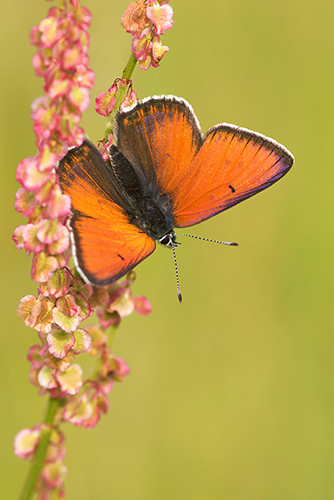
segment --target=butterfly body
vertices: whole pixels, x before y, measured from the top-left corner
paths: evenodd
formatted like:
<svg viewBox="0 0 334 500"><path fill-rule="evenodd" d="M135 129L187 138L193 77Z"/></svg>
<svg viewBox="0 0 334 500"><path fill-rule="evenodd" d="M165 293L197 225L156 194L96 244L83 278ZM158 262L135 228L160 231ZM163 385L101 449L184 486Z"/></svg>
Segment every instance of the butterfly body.
<svg viewBox="0 0 334 500"><path fill-rule="evenodd" d="M105 162L96 147L86 139L81 146L71 149L59 163L59 180L63 190L71 197L72 209L70 223L73 253L77 268L86 281L96 285L105 285L118 279L153 252L157 241L173 249L177 244L174 228L191 226L205 220L266 188L281 178L291 168L293 161L291 153L275 141L262 135L233 125L221 124L210 129L203 138L196 116L187 101L170 96L147 98L140 103L117 114L115 126L115 144L109 148L110 161Z"/></svg>
<svg viewBox="0 0 334 500"><path fill-rule="evenodd" d="M143 180L138 177L136 172L121 151L115 146L111 146L109 150L111 168L119 182L119 191L122 191L126 202L121 205L129 219L129 222L148 235L152 240L158 240L163 236L173 230L174 224L173 211L174 209L171 197L167 194L163 194L155 184L147 185ZM94 147L91 143L89 147Z"/></svg>

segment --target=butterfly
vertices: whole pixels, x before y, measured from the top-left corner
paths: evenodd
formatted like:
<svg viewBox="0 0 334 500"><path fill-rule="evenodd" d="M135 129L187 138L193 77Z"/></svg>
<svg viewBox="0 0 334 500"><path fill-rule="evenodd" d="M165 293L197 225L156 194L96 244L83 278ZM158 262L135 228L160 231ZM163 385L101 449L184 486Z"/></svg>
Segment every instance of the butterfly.
<svg viewBox="0 0 334 500"><path fill-rule="evenodd" d="M224 123L212 127L203 137L199 123L190 104L183 99L168 95L147 98L129 108L119 111L116 117L114 130L115 142L109 149L110 160L104 161L98 149L87 139L78 147L73 148L59 161L59 181L63 191L70 196L72 203L72 214L69 221L74 261L79 272L86 282L100 286L107 285L119 279L154 251L157 242L173 249L178 245L174 229L191 226L210 218L267 188L286 174L292 166L294 158L287 149L272 139L244 128ZM182 301L178 286L179 301Z"/></svg>

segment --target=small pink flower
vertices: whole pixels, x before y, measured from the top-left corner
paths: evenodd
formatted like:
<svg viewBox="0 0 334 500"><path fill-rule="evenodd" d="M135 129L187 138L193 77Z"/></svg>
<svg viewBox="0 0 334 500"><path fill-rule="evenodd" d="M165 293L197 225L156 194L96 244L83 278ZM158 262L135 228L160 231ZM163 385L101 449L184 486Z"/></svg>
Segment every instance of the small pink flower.
<svg viewBox="0 0 334 500"><path fill-rule="evenodd" d="M18 315L22 317L26 325L37 330L38 331L43 333L47 333L51 331L52 327L53 320L52 316L52 312L54 305L53 301L46 298L41 300L29 295L21 299L20 304L17 309Z"/></svg>
<svg viewBox="0 0 334 500"><path fill-rule="evenodd" d="M90 102L90 96L88 90L84 88L73 87L70 92L68 97L70 102L81 112L83 112L87 110L89 106Z"/></svg>
<svg viewBox="0 0 334 500"><path fill-rule="evenodd" d="M61 390L66 394L72 395L77 394L82 386L82 370L79 364L74 364L65 372L56 372L56 378L59 383Z"/></svg>
<svg viewBox="0 0 334 500"><path fill-rule="evenodd" d="M63 483L65 479L67 472L67 467L63 465L62 460L56 460L52 462L47 464L43 468L42 473L42 477L43 481L47 484L48 489L52 489L59 488Z"/></svg>
<svg viewBox="0 0 334 500"><path fill-rule="evenodd" d="M104 160L106 161L110 159L109 150L110 146L114 143L114 136L111 134L108 135L108 140L107 142L101 141L99 145L99 149Z"/></svg>
<svg viewBox="0 0 334 500"><path fill-rule="evenodd" d="M152 55L157 68L162 58L167 51L169 51L169 47L165 46L162 46L160 38L157 34L156 36L153 37L152 44Z"/></svg>
<svg viewBox="0 0 334 500"><path fill-rule="evenodd" d="M152 39L151 34L147 31L147 33L143 32L142 36L133 38L132 47L133 52L137 60L142 61L144 61L149 55L151 51L152 46L151 37Z"/></svg>
<svg viewBox="0 0 334 500"><path fill-rule="evenodd" d="M113 86L109 88L107 93L100 93L96 98L96 102L95 109L100 115L105 116L107 117L114 108L115 104L115 97L117 90L117 86L115 83Z"/></svg>
<svg viewBox="0 0 334 500"><path fill-rule="evenodd" d="M66 269L60 269L62 270L55 271L49 281L40 285L39 289L39 293L45 296L52 296L58 298L67 295L71 282L72 274Z"/></svg>
<svg viewBox="0 0 334 500"><path fill-rule="evenodd" d="M147 315L151 313L152 307L149 301L148 301L146 297L142 296L136 296L134 300L135 305L134 305L136 312L137 312L142 315Z"/></svg>
<svg viewBox="0 0 334 500"><path fill-rule="evenodd" d="M31 274L32 279L40 283L48 281L52 276L54 272L62 267L62 262L57 259L56 256L52 256L48 255L44 250L34 255L32 263Z"/></svg>
<svg viewBox="0 0 334 500"><path fill-rule="evenodd" d="M14 442L14 452L18 457L23 459L27 459L32 457L36 449L36 447L39 441L40 435L40 429L22 429L16 436Z"/></svg>
<svg viewBox="0 0 334 500"><path fill-rule="evenodd" d="M135 91L131 89L130 92L127 93L125 98L121 105L121 109L125 109L125 108L129 107L138 102L138 98L136 93Z"/></svg>
<svg viewBox="0 0 334 500"><path fill-rule="evenodd" d="M15 205L15 209L19 212L25 217L29 217L35 210L37 204L36 199L34 193L23 188L20 188L16 194Z"/></svg>
<svg viewBox="0 0 334 500"><path fill-rule="evenodd" d="M55 219L65 215L69 215L71 206L71 200L69 196L65 194L63 194L58 184L56 184L50 194L48 201L48 210L51 218Z"/></svg>
<svg viewBox="0 0 334 500"><path fill-rule="evenodd" d="M39 239L37 234L38 230L37 226L33 224L27 224L24 228L22 232L22 235L24 243L24 248L29 252L38 253L45 249L45 244Z"/></svg>
<svg viewBox="0 0 334 500"><path fill-rule="evenodd" d="M157 0L149 0L148 5L146 11L147 18L151 20L155 26L157 35L161 35L167 30L173 27L173 10L171 6L166 4L160 5Z"/></svg>

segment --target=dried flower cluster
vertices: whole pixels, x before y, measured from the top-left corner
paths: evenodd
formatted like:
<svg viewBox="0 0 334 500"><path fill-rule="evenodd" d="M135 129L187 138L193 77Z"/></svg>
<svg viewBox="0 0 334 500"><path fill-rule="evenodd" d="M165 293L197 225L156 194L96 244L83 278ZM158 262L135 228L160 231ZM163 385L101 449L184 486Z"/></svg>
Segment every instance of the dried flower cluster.
<svg viewBox="0 0 334 500"><path fill-rule="evenodd" d="M173 26L173 8L169 5L169 0L161 0L160 3L156 0L141 0L137 1L133 0L127 7L122 17L121 22L124 29L133 36L132 49L141 69L146 70L151 66L158 67L161 60L164 55L170 48L162 45L160 35Z"/></svg>

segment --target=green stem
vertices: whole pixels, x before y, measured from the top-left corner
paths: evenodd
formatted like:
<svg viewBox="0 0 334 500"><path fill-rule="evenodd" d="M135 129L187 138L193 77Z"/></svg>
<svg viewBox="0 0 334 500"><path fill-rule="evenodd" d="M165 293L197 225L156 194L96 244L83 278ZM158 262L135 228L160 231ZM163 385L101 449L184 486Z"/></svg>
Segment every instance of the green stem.
<svg viewBox="0 0 334 500"><path fill-rule="evenodd" d="M109 115L108 120L106 124L105 135L105 139L107 143L108 137L113 131L113 124L117 113L125 97L129 87L129 83L125 85L120 85L116 94L115 107ZM131 79L132 74L136 65L137 60L132 52L122 75L122 80L127 79Z"/></svg>
<svg viewBox="0 0 334 500"><path fill-rule="evenodd" d="M26 481L19 500L30 500L33 496L36 485L41 472L48 447L54 424L54 420L60 401L58 398L50 398L48 404L44 421L44 425L41 431L40 438Z"/></svg>

